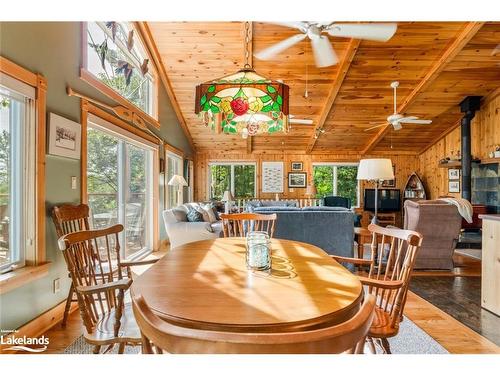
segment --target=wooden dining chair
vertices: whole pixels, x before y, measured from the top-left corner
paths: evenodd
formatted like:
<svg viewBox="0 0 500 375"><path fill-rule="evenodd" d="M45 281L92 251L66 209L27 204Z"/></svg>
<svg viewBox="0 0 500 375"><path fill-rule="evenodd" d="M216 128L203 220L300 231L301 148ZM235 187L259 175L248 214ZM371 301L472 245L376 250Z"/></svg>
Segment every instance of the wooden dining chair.
<svg viewBox="0 0 500 375"><path fill-rule="evenodd" d="M75 205L69 204L63 204L59 206L55 206L52 211L52 219L55 226L57 236L59 238L67 234L85 230L90 230L90 209L88 205L84 204ZM132 274L131 267L145 265L154 263L159 259L147 259L149 260L126 261L121 261L121 266L126 268L127 276L132 279ZM74 291L74 286L72 281L70 287L66 301L62 324L64 328L67 322L67 318L71 307L71 303L77 301ZM117 270L116 260L111 266L115 273Z"/></svg>
<svg viewBox="0 0 500 375"><path fill-rule="evenodd" d="M218 331L193 329L177 325L173 322L160 319L149 307L143 297L139 295L134 297L132 302L134 314L141 331L143 353L150 354L172 353L209 354L301 354L312 353L321 354L344 353L362 353L364 342L372 321L375 304L375 297L370 295L365 300L361 308L356 315L347 321L338 325L307 331L262 333Z"/></svg>
<svg viewBox="0 0 500 375"><path fill-rule="evenodd" d="M221 214L220 216L222 220L224 237L245 237L249 231L266 231L271 238L274 236L275 222L277 218L276 214L241 213L240 213L236 214Z"/></svg>
<svg viewBox="0 0 500 375"><path fill-rule="evenodd" d="M368 230L372 232L371 253L371 259L348 258L335 256L332 257L342 263L347 263L369 266L368 275L359 277L363 285L367 287L369 293L377 298L377 304L375 310L375 316L367 338L371 351L375 352L374 340L379 344L385 354L391 354L388 338L396 336L399 331L399 325L403 318L403 313L410 281L417 254L422 242L423 236L417 232L391 227L381 227L370 223Z"/></svg>
<svg viewBox="0 0 500 375"><path fill-rule="evenodd" d="M124 304L124 297L132 282L122 270L120 255L119 233L123 231L121 223L108 228L97 230L80 231L67 234L59 239L59 247L62 251L73 283L78 302L80 313L85 327L84 338L91 345L95 345L94 354L99 353L102 346L109 346L104 352L108 352L115 344L119 345L119 353L123 353L126 345L139 345L141 341L140 332L134 318L130 303ZM112 265L117 264L116 270Z"/></svg>
<svg viewBox="0 0 500 375"><path fill-rule="evenodd" d="M59 238L67 234L79 231L88 230L90 229L89 220L89 206L85 204L74 205L70 204L62 204L62 205L54 207L52 211L52 218L55 228L58 239ZM71 307L71 303L77 301L74 291L74 286L72 281L70 287L66 301L62 324L64 328L67 322L67 318Z"/></svg>

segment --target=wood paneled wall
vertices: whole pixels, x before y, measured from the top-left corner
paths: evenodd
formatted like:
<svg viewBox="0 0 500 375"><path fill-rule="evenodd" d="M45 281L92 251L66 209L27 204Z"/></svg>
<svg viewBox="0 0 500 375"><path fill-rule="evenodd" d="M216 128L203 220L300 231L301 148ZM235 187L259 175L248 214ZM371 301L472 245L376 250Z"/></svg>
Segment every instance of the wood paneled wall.
<svg viewBox="0 0 500 375"><path fill-rule="evenodd" d="M419 160L420 165L421 177L427 189L428 199L434 199L442 195L451 195L460 197L460 193L448 193L448 170L445 168L438 168L439 160L451 155L452 150L455 154L461 148L460 129L458 125L453 131L433 145L433 146L420 155ZM478 112L472 122L471 128L472 146L472 156L480 158L489 158L488 154L493 150L496 145L500 145L500 96L497 96L483 105L482 109Z"/></svg>
<svg viewBox="0 0 500 375"><path fill-rule="evenodd" d="M291 170L291 162L303 161L303 171L307 173L308 184L313 183L312 167L313 163L322 162L356 162L363 158L379 158L386 157L391 159L396 168L396 188L400 189L403 196L403 190L407 180L411 173L418 171L419 163L418 155L397 154L387 155L366 155L362 157L358 154L314 154L310 155L285 153L273 154L229 154L222 152L214 152L210 153L197 153L195 157L195 200L202 201L209 199L208 182L208 165L210 162L247 161L256 162L257 166L257 198L270 199L274 198L275 194L265 193L261 193L261 166L263 161L283 161L285 169L284 178L284 193L280 194L280 198L285 199L292 199L305 198L306 189L302 188L288 189L288 174ZM366 216L362 219L367 221ZM362 208L363 202L360 203ZM365 183L361 185L364 187Z"/></svg>

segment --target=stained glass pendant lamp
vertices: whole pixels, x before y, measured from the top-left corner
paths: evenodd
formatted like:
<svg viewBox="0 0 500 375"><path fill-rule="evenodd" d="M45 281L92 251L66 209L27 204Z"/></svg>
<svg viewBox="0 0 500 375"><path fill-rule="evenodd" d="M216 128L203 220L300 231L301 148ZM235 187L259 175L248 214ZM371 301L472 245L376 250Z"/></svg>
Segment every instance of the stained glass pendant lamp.
<svg viewBox="0 0 500 375"><path fill-rule="evenodd" d="M249 63L250 54L248 46L249 36L247 31L245 63L244 68L233 74L200 84L196 88L195 113L200 115L204 124L217 133L241 134L243 138L263 133L288 132L289 102L289 87L284 83L266 78L256 73Z"/></svg>

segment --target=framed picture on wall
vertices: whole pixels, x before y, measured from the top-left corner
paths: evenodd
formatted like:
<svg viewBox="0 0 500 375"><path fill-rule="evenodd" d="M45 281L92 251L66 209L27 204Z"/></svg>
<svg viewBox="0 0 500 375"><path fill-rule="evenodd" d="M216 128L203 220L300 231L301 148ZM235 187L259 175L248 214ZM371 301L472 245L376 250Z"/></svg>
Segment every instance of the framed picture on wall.
<svg viewBox="0 0 500 375"><path fill-rule="evenodd" d="M452 193L460 193L460 181L449 181L449 192Z"/></svg>
<svg viewBox="0 0 500 375"><path fill-rule="evenodd" d="M396 187L396 178L395 178L391 180L384 180L382 183L382 187L385 187L392 188ZM394 164L393 166L393 172L394 176L396 176L396 172Z"/></svg>
<svg viewBox="0 0 500 375"><path fill-rule="evenodd" d="M290 172L288 175L288 187L291 188L305 188L307 183L307 173L303 172L297 173Z"/></svg>
<svg viewBox="0 0 500 375"><path fill-rule="evenodd" d="M451 168L449 169L448 170L448 176L449 180L459 180L460 178L460 169Z"/></svg>
<svg viewBox="0 0 500 375"><path fill-rule="evenodd" d="M81 137L81 126L80 124L50 112L49 119L48 150L48 154L76 159L80 159Z"/></svg>
<svg viewBox="0 0 500 375"><path fill-rule="evenodd" d="M283 162L262 162L262 193L283 193L284 189L284 167Z"/></svg>
<svg viewBox="0 0 500 375"><path fill-rule="evenodd" d="M302 171L303 169L303 162L292 162L291 165L291 170L294 171Z"/></svg>

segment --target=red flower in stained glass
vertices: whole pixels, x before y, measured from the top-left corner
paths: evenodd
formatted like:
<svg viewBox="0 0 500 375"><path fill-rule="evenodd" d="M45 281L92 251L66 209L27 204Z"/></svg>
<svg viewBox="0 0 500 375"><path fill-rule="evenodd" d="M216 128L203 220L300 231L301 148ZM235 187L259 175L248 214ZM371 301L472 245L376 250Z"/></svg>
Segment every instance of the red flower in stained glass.
<svg viewBox="0 0 500 375"><path fill-rule="evenodd" d="M244 99L240 97L233 100L232 100L230 104L232 109L234 113L238 116L244 115L248 110L249 106L248 102Z"/></svg>

